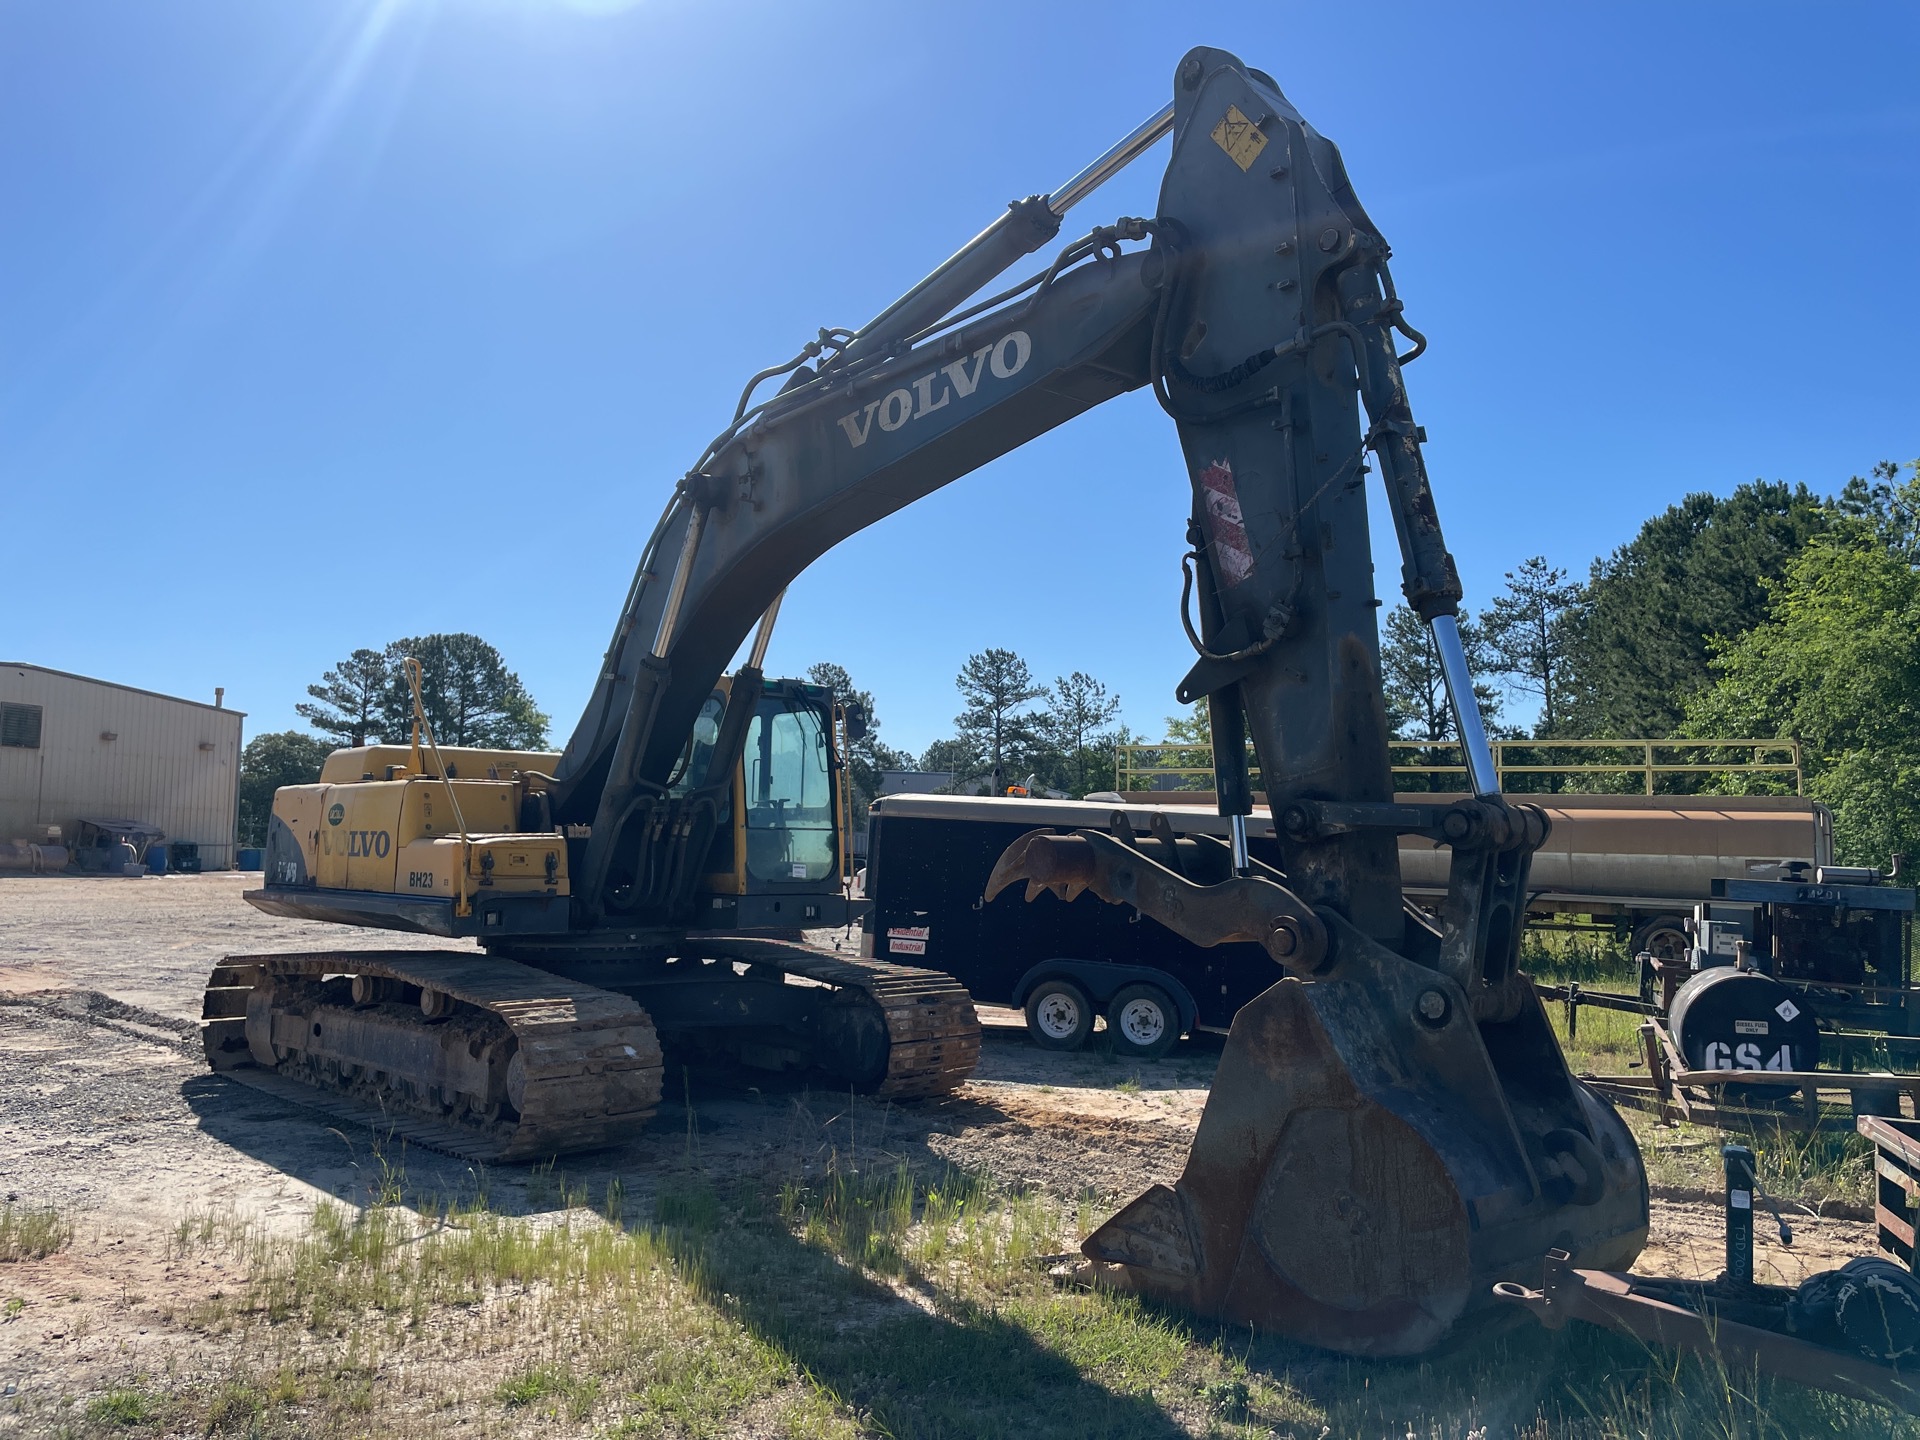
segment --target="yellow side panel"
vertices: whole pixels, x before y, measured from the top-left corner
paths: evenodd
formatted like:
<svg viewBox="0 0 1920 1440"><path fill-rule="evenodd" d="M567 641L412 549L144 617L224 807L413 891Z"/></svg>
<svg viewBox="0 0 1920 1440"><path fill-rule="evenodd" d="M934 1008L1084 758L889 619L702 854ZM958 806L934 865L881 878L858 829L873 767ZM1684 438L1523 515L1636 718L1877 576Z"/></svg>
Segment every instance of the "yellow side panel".
<svg viewBox="0 0 1920 1440"><path fill-rule="evenodd" d="M510 751L467 747L442 746L439 753L456 779L510 780L516 770L550 774L561 757L559 752ZM385 780L387 766L410 766L412 752L408 745L373 745L333 751L324 763L321 778L324 783L353 783L368 779ZM432 751L422 748L427 773L436 774Z"/></svg>
<svg viewBox="0 0 1920 1440"><path fill-rule="evenodd" d="M397 838L403 842L459 835L461 827L448 800L449 781L417 779L391 782L396 790L404 787L407 796L399 818ZM518 827L519 786L507 781L450 781L468 835L511 833Z"/></svg>
<svg viewBox="0 0 1920 1440"><path fill-rule="evenodd" d="M408 894L441 898L455 898L455 882L460 846L459 840L422 840L413 840L402 847L397 876L399 892Z"/></svg>
<svg viewBox="0 0 1920 1440"><path fill-rule="evenodd" d="M317 849L310 868L315 884L324 889L348 889L347 867L351 828L347 821L347 787L334 785L321 786L320 811L316 833Z"/></svg>
<svg viewBox="0 0 1920 1440"><path fill-rule="evenodd" d="M564 895L568 893L565 840L557 835L472 835L465 887L470 898L496 893L540 893ZM451 899L456 896L456 878L462 845L458 838L416 839L402 847L398 872L398 888L402 893ZM553 867L550 879L547 858L551 856Z"/></svg>
<svg viewBox="0 0 1920 1440"><path fill-rule="evenodd" d="M524 836L486 836L473 838L467 869L470 883L478 890L495 889L511 892L533 891L560 894L568 893L565 840L557 834Z"/></svg>
<svg viewBox="0 0 1920 1440"><path fill-rule="evenodd" d="M377 782L324 787L317 880L321 888L342 888L389 892L393 891L397 856L396 831L404 786L396 783Z"/></svg>

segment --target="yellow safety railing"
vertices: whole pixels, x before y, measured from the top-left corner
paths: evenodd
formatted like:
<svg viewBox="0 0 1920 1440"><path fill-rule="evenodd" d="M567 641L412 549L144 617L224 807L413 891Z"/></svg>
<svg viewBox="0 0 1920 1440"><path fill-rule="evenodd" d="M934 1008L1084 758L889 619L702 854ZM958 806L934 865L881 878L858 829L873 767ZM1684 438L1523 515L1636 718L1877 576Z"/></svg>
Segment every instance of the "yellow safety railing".
<svg viewBox="0 0 1920 1440"><path fill-rule="evenodd" d="M1750 774L1777 776L1784 786L1790 779L1794 796L1805 794L1801 745L1796 740L1732 739L1666 740L1629 739L1516 739L1490 742L1502 788L1531 791L1543 788L1558 793L1658 793L1661 776ZM1210 745L1168 741L1159 743L1125 743L1115 746L1118 791L1180 790L1210 791L1214 785ZM1456 742L1389 741L1394 777L1424 777L1426 786L1399 785L1401 789L1466 789L1466 769ZM1559 783L1578 777L1591 786L1604 777L1616 783L1584 792ZM1250 746L1248 761L1255 789L1260 788L1259 767ZM1579 752L1562 761L1542 761L1539 752ZM1537 777L1545 781L1544 787L1531 779L1509 787L1508 777Z"/></svg>

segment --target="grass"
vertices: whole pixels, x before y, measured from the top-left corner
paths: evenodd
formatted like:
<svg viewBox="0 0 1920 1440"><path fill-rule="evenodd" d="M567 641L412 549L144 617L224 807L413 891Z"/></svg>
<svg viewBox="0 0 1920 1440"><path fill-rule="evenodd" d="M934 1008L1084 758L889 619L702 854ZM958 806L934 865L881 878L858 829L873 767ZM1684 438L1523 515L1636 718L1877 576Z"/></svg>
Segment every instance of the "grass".
<svg viewBox="0 0 1920 1440"><path fill-rule="evenodd" d="M143 1426L159 1417L161 1407L153 1396L138 1388L116 1388L107 1391L93 1400L86 1408L86 1417L92 1424L109 1429L120 1429Z"/></svg>
<svg viewBox="0 0 1920 1440"><path fill-rule="evenodd" d="M176 1227L170 1258L182 1264L203 1256L240 1260L244 1283L200 1302L187 1319L227 1360L216 1378L148 1377L93 1397L63 1428L78 1440L119 1435L333 1436L400 1428L419 1434L717 1437L742 1433L939 1440L970 1435L1376 1437L1661 1437L1920 1436L1920 1428L1873 1408L1718 1370L1582 1327L1483 1334L1427 1361L1371 1362L1327 1356L1077 1283L1067 1257L1109 1208L1091 1193L1070 1204L958 1168L927 1174L894 1162L859 1169L835 1155L816 1171L772 1183L716 1182L695 1170L639 1205L613 1187L591 1198L551 1176L560 1210L532 1217L499 1214L472 1196L461 1204L384 1201L357 1210L325 1202L297 1234L270 1233L222 1211L201 1212Z"/></svg>
<svg viewBox="0 0 1920 1440"><path fill-rule="evenodd" d="M1650 1181L1656 1187L1720 1190L1726 1182L1721 1148L1727 1143L1743 1143L1755 1152L1757 1177L1763 1191L1778 1202L1815 1208L1838 1201L1850 1206L1870 1206L1874 1196L1873 1149L1867 1140L1853 1132L1800 1130L1787 1120L1739 1120L1715 1127L1682 1123L1661 1126L1652 1115L1622 1108L1621 1113L1637 1136Z"/></svg>
<svg viewBox="0 0 1920 1440"><path fill-rule="evenodd" d="M57 1208L18 1208L10 1202L0 1206L0 1262L42 1259L64 1248L72 1240L73 1228L71 1223Z"/></svg>

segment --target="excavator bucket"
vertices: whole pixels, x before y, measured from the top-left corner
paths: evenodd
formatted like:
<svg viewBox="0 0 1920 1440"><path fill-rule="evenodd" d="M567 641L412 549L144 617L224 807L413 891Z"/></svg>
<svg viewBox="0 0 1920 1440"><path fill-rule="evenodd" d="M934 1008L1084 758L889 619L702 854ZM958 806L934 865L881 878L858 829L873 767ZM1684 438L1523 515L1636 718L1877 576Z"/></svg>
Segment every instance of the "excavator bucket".
<svg viewBox="0 0 1920 1440"><path fill-rule="evenodd" d="M1347 1353L1384 1356L1422 1353L1491 1305L1495 1283L1520 1277L1534 1284L1547 1249L1568 1249L1584 1268L1624 1269L1645 1244L1648 1196L1637 1145L1617 1114L1572 1077L1524 975L1474 998L1446 972L1387 950L1329 911L1318 953L1285 932L1267 950L1291 971L1237 1013L1184 1172L1174 1186L1154 1185L1089 1236L1083 1249L1109 1282L1213 1317ZM1275 892L1270 912L1284 919L1290 895L1272 873L1199 884L1101 831L1066 836L1032 833L1014 844L997 867L988 895L1024 878L1032 895L1086 891L1133 906L1183 935L1261 941L1254 922L1225 935L1209 915L1248 913L1247 886Z"/></svg>
<svg viewBox="0 0 1920 1440"><path fill-rule="evenodd" d="M1539 1159L1598 1158L1598 1174L1535 1185L1519 1133L1483 1112L1501 1097L1498 1079L1476 1035L1417 1034L1423 980L1369 965L1365 975L1325 981L1280 980L1237 1015L1184 1172L1174 1187L1155 1186L1111 1218L1086 1242L1085 1253L1127 1286L1231 1322L1255 1324L1324 1347L1360 1354L1407 1355L1433 1347L1505 1277L1537 1271L1544 1250L1570 1242L1598 1268L1625 1268L1646 1242L1647 1202L1637 1149L1617 1115L1575 1084L1588 1145L1558 1136L1566 1151Z"/></svg>

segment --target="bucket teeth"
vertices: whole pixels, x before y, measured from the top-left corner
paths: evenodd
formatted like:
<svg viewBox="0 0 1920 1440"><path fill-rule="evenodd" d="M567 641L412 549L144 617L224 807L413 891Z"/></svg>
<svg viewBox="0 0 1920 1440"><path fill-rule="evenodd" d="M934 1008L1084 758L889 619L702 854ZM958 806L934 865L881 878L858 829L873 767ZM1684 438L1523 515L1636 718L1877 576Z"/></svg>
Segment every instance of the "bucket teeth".
<svg viewBox="0 0 1920 1440"><path fill-rule="evenodd" d="M1184 1286L1198 1278L1201 1266L1188 1218L1179 1195L1171 1188L1157 1183L1113 1216L1084 1242L1082 1253L1099 1264L1126 1266Z"/></svg>

